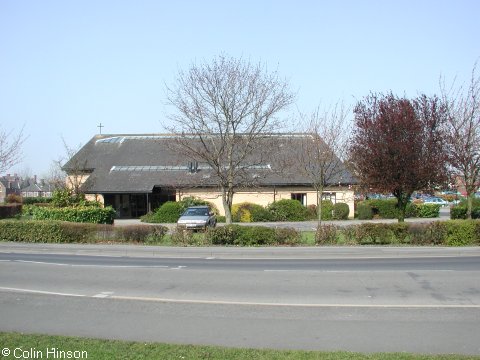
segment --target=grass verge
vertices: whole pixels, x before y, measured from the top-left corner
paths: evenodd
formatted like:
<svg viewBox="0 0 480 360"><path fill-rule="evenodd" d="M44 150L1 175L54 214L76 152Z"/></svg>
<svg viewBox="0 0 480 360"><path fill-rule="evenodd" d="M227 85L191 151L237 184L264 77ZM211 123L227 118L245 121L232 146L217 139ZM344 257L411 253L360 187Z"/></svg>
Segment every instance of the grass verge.
<svg viewBox="0 0 480 360"><path fill-rule="evenodd" d="M304 360L309 359L336 360L344 359L355 360L454 360L480 359L480 356L444 355L420 355L404 353L389 353L367 354L344 352L289 351L275 350L242 349L207 346L183 345L105 340L58 336L40 335L30 335L15 333L0 332L0 345L3 353L7 348L10 353L8 357L3 354L2 359L15 358L54 358L58 358L62 358L105 359L221 359L300 359ZM50 357L46 352L50 350ZM52 352L53 347L56 353Z"/></svg>

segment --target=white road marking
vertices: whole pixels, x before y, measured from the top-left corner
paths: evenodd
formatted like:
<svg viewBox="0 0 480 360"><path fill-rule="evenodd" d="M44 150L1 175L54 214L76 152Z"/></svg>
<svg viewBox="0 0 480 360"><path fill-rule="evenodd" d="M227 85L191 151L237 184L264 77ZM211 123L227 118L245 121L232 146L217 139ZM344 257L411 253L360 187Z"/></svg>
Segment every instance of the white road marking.
<svg viewBox="0 0 480 360"><path fill-rule="evenodd" d="M170 270L180 270L184 268L186 268L186 266L176 266L178 267L170 268Z"/></svg>
<svg viewBox="0 0 480 360"><path fill-rule="evenodd" d="M170 266L162 265L108 265L86 264L70 264L51 262L30 261L24 260L0 260L1 261L9 261L22 263L42 265L68 266L73 267L87 267L110 268L163 268L167 269Z"/></svg>
<svg viewBox="0 0 480 360"><path fill-rule="evenodd" d="M259 302L237 301L206 300L186 299L174 299L150 297L120 296L111 296L112 299L128 300L147 301L171 303L196 304L224 305L257 306L284 307L304 307L327 308L429 308L433 309L438 308L480 308L480 304L417 304L351 304L307 303L279 303Z"/></svg>
<svg viewBox="0 0 480 360"><path fill-rule="evenodd" d="M105 298L109 297L115 293L113 292L102 292L98 294L97 294L91 297L96 298Z"/></svg>
<svg viewBox="0 0 480 360"><path fill-rule="evenodd" d="M77 294L54 292L40 290L26 289L16 288L4 287L0 287L0 290L18 292L33 293L37 294L52 295L60 296L77 297L86 297L86 295Z"/></svg>
<svg viewBox="0 0 480 360"><path fill-rule="evenodd" d="M0 291L21 292L48 295L72 297L97 298L105 298L119 300L148 301L153 302L188 304L221 305L256 306L281 307L296 307L319 308L381 308L388 309L393 308L416 309L434 309L451 308L480 309L480 304L355 304L315 303L280 303L262 302L240 301L189 299L175 299L169 298L147 297L129 296L113 295L113 292L104 292L91 296L86 295L46 291L39 290L4 287L0 287Z"/></svg>

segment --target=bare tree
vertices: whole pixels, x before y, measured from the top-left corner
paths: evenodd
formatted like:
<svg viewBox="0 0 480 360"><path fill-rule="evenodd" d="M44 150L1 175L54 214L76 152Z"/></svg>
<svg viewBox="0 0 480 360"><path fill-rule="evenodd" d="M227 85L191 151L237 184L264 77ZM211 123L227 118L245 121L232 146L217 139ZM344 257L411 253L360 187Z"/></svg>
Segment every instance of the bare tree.
<svg viewBox="0 0 480 360"><path fill-rule="evenodd" d="M346 169L343 161L347 156L348 142L351 131L351 123L348 118L350 110L342 101L329 108L323 110L319 105L312 114L306 125L306 129L305 133L310 136L309 140L300 142L299 156L297 160L297 165L292 168L297 168L311 183L317 194L317 206L318 224L321 225L322 215L322 194L324 190L328 185L337 184L341 181Z"/></svg>
<svg viewBox="0 0 480 360"><path fill-rule="evenodd" d="M21 148L23 144L26 139L23 132L23 127L18 134L13 134L13 131L6 132L0 129L0 173L3 173L5 171L21 162L22 158Z"/></svg>
<svg viewBox="0 0 480 360"><path fill-rule="evenodd" d="M441 91L444 102L447 104L448 118L447 127L447 138L449 157L449 162L455 173L461 177L465 185L467 196L467 218L472 219L472 204L473 198L480 181L480 76L476 73L477 63L475 63L471 74L471 78L467 86L463 85L455 88L454 83L451 88L447 89L443 80L441 80Z"/></svg>
<svg viewBox="0 0 480 360"><path fill-rule="evenodd" d="M221 55L209 63L193 64L187 72L179 71L175 86L166 88L168 103L177 109L170 117L174 124L169 130L177 136L175 142L179 150L188 156L209 166L218 180L218 185L222 194L222 199L227 224L231 223L231 208L236 188L246 185L247 174L252 167L261 165L261 158L254 156L261 140L278 130L281 123L276 116L293 102L295 96L289 91L287 82L279 78L278 72L269 73L264 66Z"/></svg>
<svg viewBox="0 0 480 360"><path fill-rule="evenodd" d="M83 196L83 191L81 187L85 180L85 178L90 172L88 166L88 159L76 156L82 146L80 144L77 149L70 147L62 137L65 151L65 157L59 159L54 162L57 164L57 170L55 171L57 178L63 173L67 174L65 183L66 187L71 193L74 196Z"/></svg>

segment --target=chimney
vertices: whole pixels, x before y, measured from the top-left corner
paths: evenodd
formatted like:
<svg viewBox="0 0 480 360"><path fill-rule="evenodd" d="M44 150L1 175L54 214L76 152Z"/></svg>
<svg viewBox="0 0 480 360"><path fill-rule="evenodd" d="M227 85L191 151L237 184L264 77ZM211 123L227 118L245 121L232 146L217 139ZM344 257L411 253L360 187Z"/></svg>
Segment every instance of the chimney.
<svg viewBox="0 0 480 360"><path fill-rule="evenodd" d="M33 180L34 184L37 184L37 175L34 175L34 179Z"/></svg>

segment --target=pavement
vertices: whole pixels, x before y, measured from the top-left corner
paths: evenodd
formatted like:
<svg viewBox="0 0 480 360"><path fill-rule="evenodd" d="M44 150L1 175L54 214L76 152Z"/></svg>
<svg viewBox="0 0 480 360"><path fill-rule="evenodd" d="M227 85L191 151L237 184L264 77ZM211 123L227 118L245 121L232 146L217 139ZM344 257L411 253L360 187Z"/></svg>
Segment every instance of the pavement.
<svg viewBox="0 0 480 360"><path fill-rule="evenodd" d="M54 244L30 243L0 242L0 253L47 254L80 255L127 257L160 258L201 258L224 259L338 259L371 258L397 258L432 257L480 256L480 247L431 247L379 246L350 246L296 247L223 247L219 246L205 247L180 247L133 245L77 244Z"/></svg>

